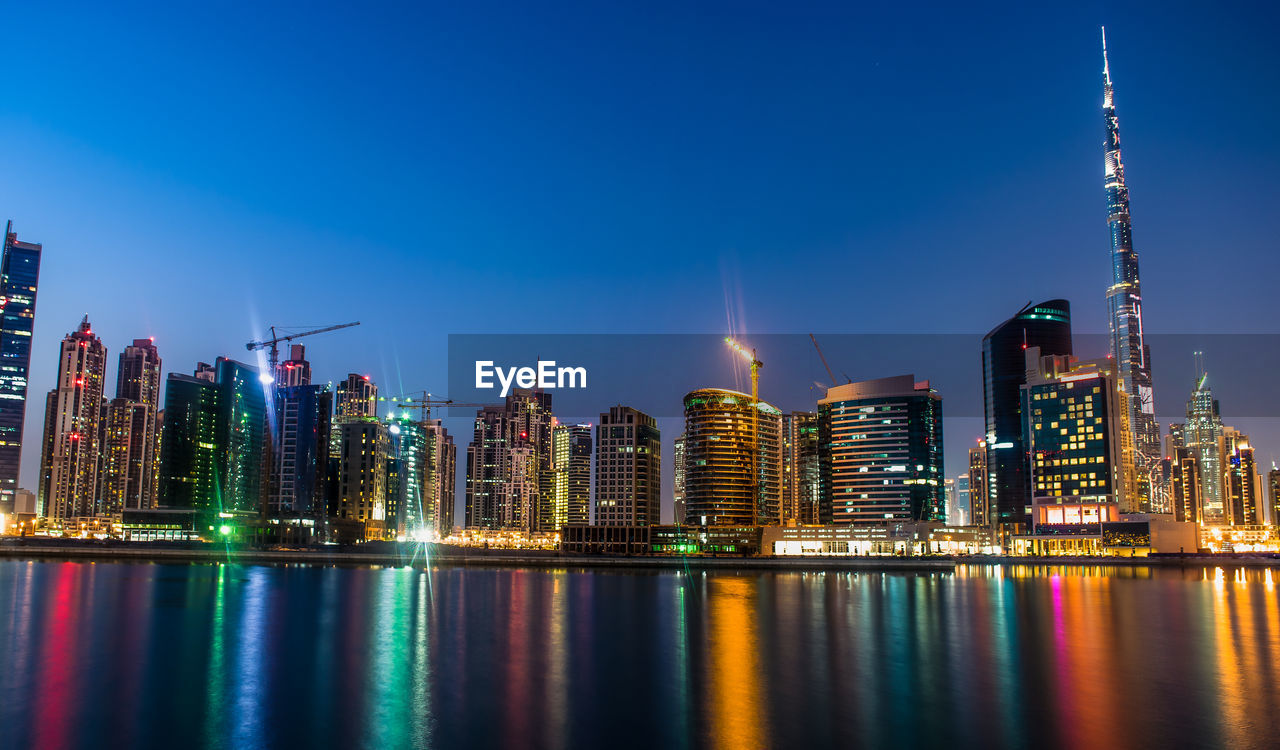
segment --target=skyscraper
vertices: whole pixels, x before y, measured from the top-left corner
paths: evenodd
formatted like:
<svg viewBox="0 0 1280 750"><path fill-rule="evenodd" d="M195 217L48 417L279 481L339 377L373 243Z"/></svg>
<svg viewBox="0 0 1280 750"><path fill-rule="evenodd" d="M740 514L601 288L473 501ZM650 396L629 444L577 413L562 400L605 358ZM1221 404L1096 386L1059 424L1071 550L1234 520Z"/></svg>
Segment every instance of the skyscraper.
<svg viewBox="0 0 1280 750"><path fill-rule="evenodd" d="M291 344L289 360L277 363L274 375L274 384L277 389L311 384L311 366L305 355L305 346L300 344Z"/></svg>
<svg viewBox="0 0 1280 750"><path fill-rule="evenodd" d="M823 505L830 507L832 523L839 524L945 520L941 396L925 381L917 382L912 374L833 386L818 403L818 417Z"/></svg>
<svg viewBox="0 0 1280 750"><path fill-rule="evenodd" d="M409 411L404 411L398 416L393 412L386 417L389 438L388 459L388 473L386 495L387 532L398 537L419 538L432 515L427 493L430 480L430 436L422 423L413 419Z"/></svg>
<svg viewBox="0 0 1280 750"><path fill-rule="evenodd" d="M154 506L156 490L156 428L161 380L161 360L152 338L136 339L121 354L119 360L116 397L109 403L105 435L102 486L101 496L108 512L115 513L123 509L144 509Z"/></svg>
<svg viewBox="0 0 1280 750"><path fill-rule="evenodd" d="M339 448L338 491L337 517L364 523L366 539L380 539L394 533L395 527L388 524L387 501L387 473L390 445L388 425L373 418L359 419L348 418L334 425Z"/></svg>
<svg viewBox="0 0 1280 750"><path fill-rule="evenodd" d="M1161 459L1159 428L1155 420L1150 355L1144 336L1138 257L1132 246L1132 238L1129 197L1121 154L1121 145L1106 47L1105 28L1103 32L1104 86L1103 109L1105 125L1104 183L1107 199L1113 272L1112 284L1107 291L1112 358L1116 361L1123 389L1129 400L1129 423L1133 436L1135 456L1136 506L1142 512L1162 512L1165 504L1161 476Z"/></svg>
<svg viewBox="0 0 1280 750"><path fill-rule="evenodd" d="M1270 507L1270 524L1280 526L1280 470L1273 461L1273 466L1267 474L1268 500Z"/></svg>
<svg viewBox="0 0 1280 750"><path fill-rule="evenodd" d="M267 423L266 396L256 368L220 356L213 367L200 362L193 377L171 374L166 381L165 416L161 446L160 503L167 507L187 507L221 511L260 512L265 504L269 465L264 466Z"/></svg>
<svg viewBox="0 0 1280 750"><path fill-rule="evenodd" d="M992 483L989 467L986 441L979 441L977 446L969 450L969 524L989 529L994 524L993 515L988 493Z"/></svg>
<svg viewBox="0 0 1280 750"><path fill-rule="evenodd" d="M337 387L335 405L335 413L338 420L348 417L363 418L376 418L377 387L371 380L369 376L350 373L344 381L338 383Z"/></svg>
<svg viewBox="0 0 1280 750"><path fill-rule="evenodd" d="M685 523L702 526L741 526L781 524L783 487L782 477L781 411L764 401L753 401L750 395L730 390L707 388L690 392L684 398L685 426ZM759 470L753 477L752 464Z"/></svg>
<svg viewBox="0 0 1280 750"><path fill-rule="evenodd" d="M1024 443L1020 390L1026 379L1025 351L1030 347L1038 347L1044 356L1073 354L1069 302L1059 299L1027 306L985 336L982 345L984 392L985 440L986 485L979 498L985 510L981 515L975 514L973 523L984 526L998 526L1015 533L1027 528L1029 523L1030 491L1027 450Z"/></svg>
<svg viewBox="0 0 1280 750"><path fill-rule="evenodd" d="M1225 427L1222 434L1223 489L1231 526L1249 526L1259 524L1257 473L1254 451L1247 435L1231 427Z"/></svg>
<svg viewBox="0 0 1280 750"><path fill-rule="evenodd" d="M1202 373L1198 379L1187 404L1187 415L1183 435L1186 448L1196 463L1200 482L1199 497L1202 520L1206 525L1225 525L1229 523L1229 510L1224 501L1222 451L1222 435L1224 427L1220 415L1218 402L1213 396L1207 381L1207 373Z"/></svg>
<svg viewBox="0 0 1280 750"><path fill-rule="evenodd" d="M430 526L428 537L432 534L437 538L447 537L453 531L456 491L456 446L452 437L439 419L425 421L424 427L429 439L427 460L429 469L424 511L425 519ZM411 538L414 532L410 529Z"/></svg>
<svg viewBox="0 0 1280 750"><path fill-rule="evenodd" d="M818 419L816 413L796 411L784 416L782 423L784 500L783 498L784 520L789 523L806 524L828 523L830 519L823 519L821 511L824 506L820 503Z"/></svg>
<svg viewBox="0 0 1280 750"><path fill-rule="evenodd" d="M1197 458L1186 444L1186 429L1184 424L1172 422L1169 426L1165 452L1170 464L1168 498L1176 521L1202 523L1204 519L1201 496L1202 482Z"/></svg>
<svg viewBox="0 0 1280 750"><path fill-rule="evenodd" d="M554 474L551 461L552 433L551 394L538 390L514 389L507 397L504 404L483 407L477 412L472 442L467 451L466 509L467 527L520 529L526 531L554 531Z"/></svg>
<svg viewBox="0 0 1280 750"><path fill-rule="evenodd" d="M49 447L49 485L44 505L46 516L57 523L94 516L106 510L98 501L103 399L107 349L92 331L86 315L76 331L66 335L61 345L56 392L48 403L53 414L45 419L51 431L47 439Z"/></svg>
<svg viewBox="0 0 1280 750"><path fill-rule="evenodd" d="M14 495L19 478L34 318L42 248L40 244L19 241L10 221L7 225L4 238L3 255L0 259L0 515L13 512Z"/></svg>
<svg viewBox="0 0 1280 750"><path fill-rule="evenodd" d="M661 449L660 434L654 418L632 407L615 406L601 415L596 430L596 455L595 526L652 526L660 524L661 477Z"/></svg>
<svg viewBox="0 0 1280 750"><path fill-rule="evenodd" d="M556 475L556 498L557 516L563 515L564 523L570 525L587 525L590 520L591 494L591 464L593 456L592 427L588 424L556 424L553 429L553 458Z"/></svg>
<svg viewBox="0 0 1280 750"><path fill-rule="evenodd" d="M686 437L683 433L673 441L673 523L678 524L685 524L686 505Z"/></svg>
<svg viewBox="0 0 1280 750"><path fill-rule="evenodd" d="M277 434L271 454L273 465L266 514L276 518L307 518L321 521L326 514L325 493L325 479L330 439L333 395L327 386L300 384L275 388L274 408ZM286 362L277 366L278 370L297 375L300 367L285 368Z"/></svg>
<svg viewBox="0 0 1280 750"><path fill-rule="evenodd" d="M1081 362L1070 356L1040 357L1036 348L1027 351L1028 382L1022 387L1031 470L1033 531L1044 534L1043 526L1071 530L1063 534L1086 533L1081 527L1097 527L1102 522L1119 520L1120 513L1135 512L1132 448L1127 427L1128 407L1111 358Z"/></svg>

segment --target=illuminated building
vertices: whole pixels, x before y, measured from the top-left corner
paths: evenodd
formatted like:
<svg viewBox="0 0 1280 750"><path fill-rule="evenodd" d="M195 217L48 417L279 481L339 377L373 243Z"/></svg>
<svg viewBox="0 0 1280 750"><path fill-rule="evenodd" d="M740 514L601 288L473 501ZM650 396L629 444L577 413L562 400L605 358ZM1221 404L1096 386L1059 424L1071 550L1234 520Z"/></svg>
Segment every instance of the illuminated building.
<svg viewBox="0 0 1280 750"><path fill-rule="evenodd" d="M1028 382L1022 387L1032 486L1032 527L1034 535L1093 536L1105 521L1118 521L1121 512L1133 512L1133 468L1127 428L1128 409L1112 359L1081 361L1069 356L1039 357L1039 350L1033 347L1027 351Z"/></svg>
<svg viewBox="0 0 1280 750"><path fill-rule="evenodd" d="M274 400L276 435L271 453L272 465L272 480L268 494L267 515L274 518L309 518L320 521L326 516L325 478L331 434L332 393L328 387L301 383L280 386L277 379ZM278 364L277 370L297 375L301 369L296 363L294 368L285 368L285 363Z"/></svg>
<svg viewBox="0 0 1280 750"><path fill-rule="evenodd" d="M158 456L157 418L161 380L161 360L152 338L134 340L119 356L116 397L108 406L105 435L100 495L107 513L116 514L126 508L145 509L152 507L155 502Z"/></svg>
<svg viewBox="0 0 1280 750"><path fill-rule="evenodd" d="M992 513L988 493L992 482L989 469L987 447L985 441L979 441L977 446L969 450L969 523L974 526L989 527L993 525Z"/></svg>
<svg viewBox="0 0 1280 750"><path fill-rule="evenodd" d="M1026 379L1025 351L1031 347L1038 347L1044 356L1069 355L1073 354L1069 302L1059 299L1027 306L983 337L982 352L986 470L980 473L988 479L981 498L986 512L973 520L974 524L997 526L1013 533L1029 528L1030 484L1024 440L1020 390Z"/></svg>
<svg viewBox="0 0 1280 750"><path fill-rule="evenodd" d="M400 416L390 413L386 419L389 442L387 462L386 513L388 534L422 539L431 523L433 512L426 494L430 480L430 436L422 424L412 419L409 412L405 411Z"/></svg>
<svg viewBox="0 0 1280 750"><path fill-rule="evenodd" d="M1261 523L1258 511L1258 493L1257 471L1253 448L1250 444L1248 436L1227 426L1222 432L1223 490L1231 526L1255 526Z"/></svg>
<svg viewBox="0 0 1280 750"><path fill-rule="evenodd" d="M685 442L685 436L683 432L673 443L673 522L678 525L685 523L686 507Z"/></svg>
<svg viewBox="0 0 1280 750"><path fill-rule="evenodd" d="M305 357L305 346L300 344L291 344L289 360L277 363L274 375L274 384L277 389L298 386L306 386L311 384L311 369L310 364Z"/></svg>
<svg viewBox="0 0 1280 750"><path fill-rule="evenodd" d="M514 388L503 404L483 407L477 412L472 442L467 451L466 526L496 529L522 529L528 532L552 531L554 500L554 473L551 466L551 394L541 391Z"/></svg>
<svg viewBox="0 0 1280 750"><path fill-rule="evenodd" d="M1169 424L1165 455L1169 461L1169 498L1176 521L1203 523L1203 512L1201 497L1202 481L1200 475L1198 459L1185 444L1185 425L1177 423Z"/></svg>
<svg viewBox="0 0 1280 750"><path fill-rule="evenodd" d="M600 415L600 421L596 428L595 499L594 526L652 526L660 524L661 490L661 447L660 434L654 418L634 408L619 405Z"/></svg>
<svg viewBox="0 0 1280 750"><path fill-rule="evenodd" d="M220 356L213 367L201 362L194 376L170 374L166 380L165 411L161 442L160 505L166 507L185 507L223 512L261 512L265 497L264 454L267 422L267 408L264 387L255 368Z"/></svg>
<svg viewBox="0 0 1280 750"><path fill-rule="evenodd" d="M1270 517L1269 521L1271 525L1280 527L1280 470L1273 461L1272 469L1268 472L1267 477L1268 498L1270 510Z"/></svg>
<svg viewBox="0 0 1280 750"><path fill-rule="evenodd" d="M553 428L553 467L556 474L555 498L554 503L556 519L560 525L584 525L590 523L591 493L592 430L590 424L555 424Z"/></svg>
<svg viewBox="0 0 1280 750"><path fill-rule="evenodd" d="M705 526L757 526L781 523L783 487L781 479L781 411L762 401L753 402L749 395L735 391L709 388L692 391L684 397L685 427L685 524ZM753 478L753 464L757 472Z"/></svg>
<svg viewBox="0 0 1280 750"><path fill-rule="evenodd" d="M103 412L102 408L107 349L92 331L86 315L76 331L67 335L61 343L57 385L49 403L52 414L46 416L49 475L44 506L45 515L56 523L92 517L105 510L97 500Z"/></svg>
<svg viewBox="0 0 1280 750"><path fill-rule="evenodd" d="M1183 431L1183 440L1189 455L1196 460L1200 482L1199 496L1203 523L1210 525L1221 525L1229 523L1228 510L1225 504L1222 482L1223 473L1222 454L1222 435L1224 427L1220 416L1218 400L1214 399L1207 382L1207 372L1197 379L1196 385L1187 404L1187 416Z"/></svg>
<svg viewBox="0 0 1280 750"><path fill-rule="evenodd" d="M969 479L968 474L961 474L955 478L956 503L958 510L957 519L953 520L949 517L947 522L956 525L969 525L971 502Z"/></svg>
<svg viewBox="0 0 1280 750"><path fill-rule="evenodd" d="M784 416L782 421L784 498L783 503L783 520L790 523L809 524L827 523L831 519L823 518L819 476L819 443L817 414L813 412L794 412Z"/></svg>
<svg viewBox="0 0 1280 750"><path fill-rule="evenodd" d="M917 382L911 374L834 386L818 401L822 502L834 524L881 523L896 521L942 521L945 516L941 396L925 381Z"/></svg>
<svg viewBox="0 0 1280 750"><path fill-rule="evenodd" d="M389 426L374 419L356 419L350 418L334 425L333 430L336 435L339 448L338 467L338 502L335 515L339 518L364 523L366 539L379 539L396 530L388 527L387 506L387 463L390 453Z"/></svg>
<svg viewBox="0 0 1280 750"><path fill-rule="evenodd" d="M335 404L335 421L340 421L345 418L376 418L377 386L370 380L369 376L350 373L345 380L337 384Z"/></svg>
<svg viewBox="0 0 1280 750"><path fill-rule="evenodd" d="M19 241L10 221L7 225L4 237L3 255L0 259L0 515L12 513L20 470L33 328L42 245Z"/></svg>
<svg viewBox="0 0 1280 750"><path fill-rule="evenodd" d="M1107 290L1112 357L1116 363L1123 392L1128 396L1129 423L1134 442L1135 472L1135 506L1143 512L1162 512L1164 503L1164 494L1159 478L1161 458L1159 429L1155 420L1150 355L1144 336L1138 257L1132 246L1129 197L1122 160L1120 139L1104 31L1103 35L1104 83L1103 111L1105 124L1104 186L1106 190L1113 271L1112 285Z"/></svg>
<svg viewBox="0 0 1280 750"><path fill-rule="evenodd" d="M454 524L456 489L456 448L453 438L439 419L426 421L423 425L428 441L427 464L428 470L424 501L424 517L437 539L451 535Z"/></svg>

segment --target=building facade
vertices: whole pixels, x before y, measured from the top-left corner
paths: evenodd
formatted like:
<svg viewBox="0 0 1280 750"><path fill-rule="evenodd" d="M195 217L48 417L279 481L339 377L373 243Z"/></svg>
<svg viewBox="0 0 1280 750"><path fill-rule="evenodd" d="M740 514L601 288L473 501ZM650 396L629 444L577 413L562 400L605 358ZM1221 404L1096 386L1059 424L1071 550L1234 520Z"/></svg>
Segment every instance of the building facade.
<svg viewBox="0 0 1280 750"><path fill-rule="evenodd" d="M654 418L632 407L615 406L601 415L596 430L596 455L595 526L655 526L660 524L661 494L661 443L660 434Z"/></svg>
<svg viewBox="0 0 1280 750"><path fill-rule="evenodd" d="M901 521L943 521L945 517L941 396L925 381L917 382L912 374L833 386L818 403L822 504L830 509L832 522L839 525Z"/></svg>
<svg viewBox="0 0 1280 750"><path fill-rule="evenodd" d="M984 437L987 485L982 496L987 508L982 525L991 525L1015 532L1029 527L1030 485L1021 409L1021 388L1026 378L1025 352L1030 347L1038 347L1044 356L1073 354L1069 304L1066 300L1056 299L1025 307L984 337L982 347L985 433Z"/></svg>
<svg viewBox="0 0 1280 750"><path fill-rule="evenodd" d="M1120 521L1120 513L1136 513L1134 466L1128 426L1129 407L1113 359L1079 361L1069 356L1041 356L1035 347L1027 351L1028 382L1022 387L1032 486L1032 534L1076 535L1090 533L1104 522Z"/></svg>
<svg viewBox="0 0 1280 750"><path fill-rule="evenodd" d="M686 462L686 437L683 433L673 441L673 522L677 525L684 524L686 515L686 476L685 472Z"/></svg>
<svg viewBox="0 0 1280 750"><path fill-rule="evenodd" d="M1133 250L1129 197L1121 151L1121 144L1104 32L1103 37L1103 109L1105 129L1104 184L1107 201L1107 221L1109 229L1113 276L1107 294L1112 357L1117 364L1118 374L1128 401L1130 431L1133 435L1135 468L1134 505L1145 513L1164 511L1166 492L1160 480L1162 455L1159 429L1155 420L1150 353L1144 337L1142 303L1137 252Z"/></svg>
<svg viewBox="0 0 1280 750"><path fill-rule="evenodd" d="M1208 377L1205 373L1200 375L1187 404L1186 421L1182 431L1184 444L1189 456L1196 462L1200 484L1199 499L1201 520L1207 525L1225 525L1229 523L1229 509L1224 501L1223 484L1222 439L1224 427L1219 411L1218 401L1214 398L1208 383Z"/></svg>
<svg viewBox="0 0 1280 750"><path fill-rule="evenodd" d="M977 445L969 450L969 521L971 525L989 528L994 526L994 516L989 498L989 492L993 481L989 467L986 441L980 440Z"/></svg>
<svg viewBox="0 0 1280 750"><path fill-rule="evenodd" d="M152 338L134 340L119 356L116 396L109 404L106 422L101 496L110 513L118 513L125 509L147 509L155 506L158 477L158 448L157 417L160 406L161 369L162 362Z"/></svg>
<svg viewBox="0 0 1280 750"><path fill-rule="evenodd" d="M274 388L275 434L271 451L272 469L266 512L269 517L322 520L326 516L325 477L328 468L327 459L331 437L333 394L328 387L301 383ZM286 368L284 362L276 368L296 375L301 369L295 361L293 368Z"/></svg>
<svg viewBox="0 0 1280 750"><path fill-rule="evenodd" d="M591 502L591 478L593 453L592 426L588 424L554 424L553 429L553 468L555 472L555 515L561 525L585 525L590 522Z"/></svg>
<svg viewBox="0 0 1280 750"><path fill-rule="evenodd" d="M50 400L51 416L46 416L49 473L44 506L46 516L56 523L95 516L108 511L99 500L99 473L101 456L104 408L103 397L107 349L93 332L86 315L78 329L64 338L60 350L57 387Z"/></svg>
<svg viewBox="0 0 1280 750"><path fill-rule="evenodd" d="M1225 427L1222 436L1223 488L1230 526L1255 526L1261 523L1258 502L1259 495L1258 476L1254 452L1248 436L1233 428Z"/></svg>
<svg viewBox="0 0 1280 750"><path fill-rule="evenodd" d="M781 523L783 489L782 470L781 412L770 404L752 400L749 395L735 391L709 388L692 391L684 397L685 427L685 524L704 526L756 526Z"/></svg>
<svg viewBox="0 0 1280 750"><path fill-rule="evenodd" d="M18 489L35 310L43 245L19 241L10 220L7 224L4 237L3 254L0 258L0 514L11 514L14 509L14 493Z"/></svg>
<svg viewBox="0 0 1280 750"><path fill-rule="evenodd" d="M783 503L783 519L785 523L800 524L818 524L831 522L822 512L821 491L819 477L819 435L817 414L813 412L793 412L784 416L782 421L784 498Z"/></svg>

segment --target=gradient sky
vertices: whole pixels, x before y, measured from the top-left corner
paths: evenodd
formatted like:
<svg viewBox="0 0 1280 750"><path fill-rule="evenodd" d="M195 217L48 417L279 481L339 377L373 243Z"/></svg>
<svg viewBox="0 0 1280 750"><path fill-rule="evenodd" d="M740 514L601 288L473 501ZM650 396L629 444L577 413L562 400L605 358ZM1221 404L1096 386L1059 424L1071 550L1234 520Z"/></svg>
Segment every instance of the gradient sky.
<svg viewBox="0 0 1280 750"><path fill-rule="evenodd" d="M309 340L317 381L367 371L388 391L445 388L445 336L462 332L985 332L1032 299L1069 298L1078 331L1103 331L1110 266L1103 188L1099 23L1107 27L1149 331L1273 333L1280 195L1280 20L1274 7L1082 3L1070 9L962 4L635 3L500 3L205 5L199 7L15 4L3 12L4 86L0 104L0 217L12 218L21 239L44 243L22 484L34 487L44 393L54 382L58 340L87 312L114 357L134 337L155 336L167 371L186 372L222 353L245 359L244 343L269 324L316 325L360 319L362 327ZM1191 353L1154 353L1156 387L1188 391ZM948 474L955 475L978 425L948 435ZM1170 360L1186 360L1177 379L1160 374ZM468 419L450 425L466 447Z"/></svg>

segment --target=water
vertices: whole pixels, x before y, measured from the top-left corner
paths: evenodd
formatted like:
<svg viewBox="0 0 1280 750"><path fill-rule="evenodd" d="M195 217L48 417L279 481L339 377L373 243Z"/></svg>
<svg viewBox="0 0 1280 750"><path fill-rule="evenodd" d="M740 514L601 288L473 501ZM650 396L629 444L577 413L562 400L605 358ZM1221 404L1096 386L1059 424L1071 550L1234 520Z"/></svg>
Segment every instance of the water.
<svg viewBox="0 0 1280 750"><path fill-rule="evenodd" d="M711 573L439 568L434 570L6 561L0 563L0 745L18 748L107 747L585 747L742 748L765 747L1275 747L1280 744L1280 604L1272 571L960 567L955 573Z"/></svg>

